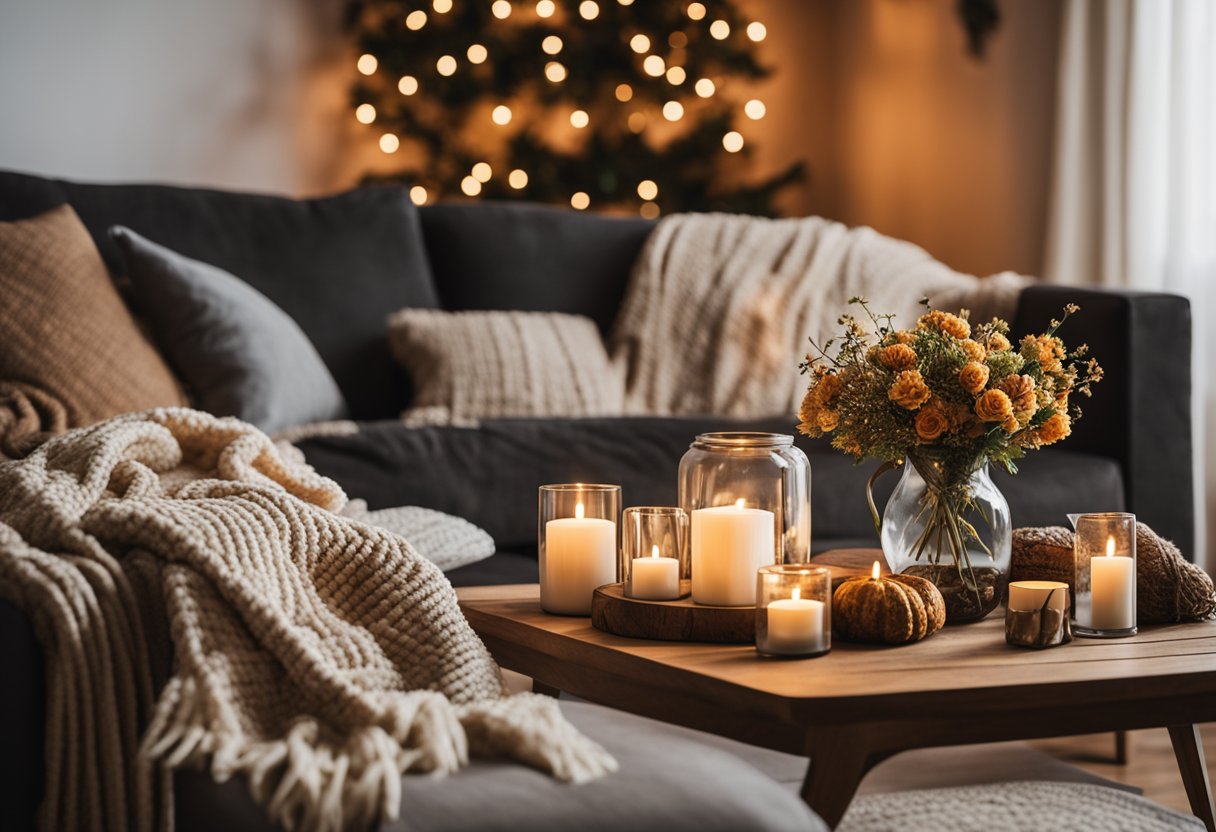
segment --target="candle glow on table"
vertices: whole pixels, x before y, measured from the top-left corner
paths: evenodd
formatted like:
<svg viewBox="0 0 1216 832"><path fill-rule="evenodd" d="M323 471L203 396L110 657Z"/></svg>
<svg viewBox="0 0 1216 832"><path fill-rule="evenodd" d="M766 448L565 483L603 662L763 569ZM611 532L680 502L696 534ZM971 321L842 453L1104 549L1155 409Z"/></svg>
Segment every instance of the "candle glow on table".
<svg viewBox="0 0 1216 832"><path fill-rule="evenodd" d="M747 507L741 498L732 506L721 506L693 510L691 514L692 599L696 603L721 606L749 606L756 604L756 574L759 567L775 563L775 517L772 511Z"/></svg>
<svg viewBox="0 0 1216 832"><path fill-rule="evenodd" d="M575 517L549 520L546 524L546 541L544 571L541 577L541 606L548 612L573 615L590 615L594 589L616 581L616 522L605 519L584 517L584 505L580 502L576 507Z"/></svg>
<svg viewBox="0 0 1216 832"><path fill-rule="evenodd" d="M661 557L659 545L652 545L651 557L635 558L631 561L630 582L630 597L646 600L672 600L679 597L679 559L668 557Z"/></svg>
<svg viewBox="0 0 1216 832"><path fill-rule="evenodd" d="M1093 557L1090 562L1092 595L1091 625L1094 630L1121 630L1136 627L1135 602L1135 562L1133 558L1115 555L1115 539L1113 535L1107 539L1105 556Z"/></svg>
<svg viewBox="0 0 1216 832"><path fill-rule="evenodd" d="M825 624L826 604L820 601L800 598L800 588L794 587L791 598L772 601L767 606L767 634L764 646L765 652L792 654L806 654L826 651Z"/></svg>

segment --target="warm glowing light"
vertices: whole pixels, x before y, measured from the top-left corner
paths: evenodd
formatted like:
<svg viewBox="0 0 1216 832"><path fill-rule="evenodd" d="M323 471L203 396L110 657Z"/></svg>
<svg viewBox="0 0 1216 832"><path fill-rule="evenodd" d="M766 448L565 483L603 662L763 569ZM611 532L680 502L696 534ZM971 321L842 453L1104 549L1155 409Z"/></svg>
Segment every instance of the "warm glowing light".
<svg viewBox="0 0 1216 832"><path fill-rule="evenodd" d="M365 103L358 106L355 111L356 119L363 124L370 124L374 122L376 117L376 111L374 106L368 103Z"/></svg>
<svg viewBox="0 0 1216 832"><path fill-rule="evenodd" d="M408 29L415 31L422 29L427 24L427 15L425 11L420 10L416 10L409 13L406 17L405 24Z"/></svg>
<svg viewBox="0 0 1216 832"><path fill-rule="evenodd" d="M436 69L439 74L446 77L454 74L457 68L457 61L452 55L443 55L436 61Z"/></svg>
<svg viewBox="0 0 1216 832"><path fill-rule="evenodd" d="M746 28L746 33L749 39L755 42L761 42L767 37L767 30L764 24L758 21L752 21Z"/></svg>
<svg viewBox="0 0 1216 832"><path fill-rule="evenodd" d="M528 175L523 169L513 169L508 176L508 184L515 189L522 189L526 187L528 183Z"/></svg>
<svg viewBox="0 0 1216 832"><path fill-rule="evenodd" d="M401 94L409 96L414 94L418 91L419 85L417 79L413 76L407 75L400 78L398 84L398 88Z"/></svg>
<svg viewBox="0 0 1216 832"><path fill-rule="evenodd" d="M645 114L641 112L634 112L629 115L627 122L629 129L636 134L641 133L644 129L647 123L647 118Z"/></svg>
<svg viewBox="0 0 1216 832"><path fill-rule="evenodd" d="M652 544L652 549L651 558L658 558L660 555L660 547L656 544Z"/></svg>
<svg viewBox="0 0 1216 832"><path fill-rule="evenodd" d="M728 152L733 153L740 151L744 145L744 138L738 131L730 131L724 135L722 142L724 147Z"/></svg>
<svg viewBox="0 0 1216 832"><path fill-rule="evenodd" d="M512 118L512 112L510 108L505 105L498 105L491 111L491 118L494 123L500 125L505 125L509 124Z"/></svg>
<svg viewBox="0 0 1216 832"><path fill-rule="evenodd" d="M400 144L398 137L390 133L384 133L379 140L379 146L382 152L389 154L396 152Z"/></svg>
<svg viewBox="0 0 1216 832"><path fill-rule="evenodd" d="M660 214L660 210L658 205L653 202L645 202L640 206L639 213L644 219L656 219Z"/></svg>
<svg viewBox="0 0 1216 832"><path fill-rule="evenodd" d="M469 196L475 196L480 194L482 187L481 183L472 176L465 176L461 182L461 189L463 193Z"/></svg>
<svg viewBox="0 0 1216 832"><path fill-rule="evenodd" d="M490 165L483 161L473 165L471 172L473 178L482 183L488 182L492 176L492 169Z"/></svg>
<svg viewBox="0 0 1216 832"><path fill-rule="evenodd" d="M588 194L580 191L573 194L570 201L572 207L578 210L584 210L590 206L590 198Z"/></svg>
<svg viewBox="0 0 1216 832"><path fill-rule="evenodd" d="M667 69L666 76L668 82L673 85L678 85L683 84L686 79L686 72L681 66L674 66Z"/></svg>
<svg viewBox="0 0 1216 832"><path fill-rule="evenodd" d="M792 589L791 598L793 600L800 600L800 587L795 587Z"/></svg>
<svg viewBox="0 0 1216 832"><path fill-rule="evenodd" d="M378 66L378 59L373 55L365 53L358 58L356 66L358 71L362 74L370 76L375 72Z"/></svg>
<svg viewBox="0 0 1216 832"><path fill-rule="evenodd" d="M512 9L511 3L506 0L495 0L491 7L492 14L499 19L505 19L510 16Z"/></svg>
<svg viewBox="0 0 1216 832"><path fill-rule="evenodd" d="M580 110L575 110L570 115L569 119L572 126L579 129L587 127L589 123L589 117L586 111Z"/></svg>
<svg viewBox="0 0 1216 832"><path fill-rule="evenodd" d="M712 80L707 78L701 78L695 84L694 89L697 95L703 98L708 98L714 95L716 90L716 86Z"/></svg>
<svg viewBox="0 0 1216 832"><path fill-rule="evenodd" d="M626 7L631 6L635 0L618 0L619 5Z"/></svg>
<svg viewBox="0 0 1216 832"><path fill-rule="evenodd" d="M585 512L583 504L580 502L576 504L575 517L578 519L583 519Z"/></svg>
<svg viewBox="0 0 1216 832"><path fill-rule="evenodd" d="M665 72L666 68L663 58L657 55L648 55L643 62L643 69L649 76L656 77L662 76Z"/></svg>
<svg viewBox="0 0 1216 832"><path fill-rule="evenodd" d="M715 20L710 26L709 30L711 37L717 40L724 40L730 35L730 25L724 20Z"/></svg>
<svg viewBox="0 0 1216 832"><path fill-rule="evenodd" d="M451 11L453 4L452 0L433 0L432 7L435 12L439 14L445 14Z"/></svg>
<svg viewBox="0 0 1216 832"><path fill-rule="evenodd" d="M629 84L621 83L615 88L615 95L618 101L623 102L627 102L631 100L633 96L633 89Z"/></svg>
<svg viewBox="0 0 1216 832"><path fill-rule="evenodd" d="M544 70L546 78L551 82L558 83L566 79L567 72L564 66L560 63L555 61L547 63Z"/></svg>
<svg viewBox="0 0 1216 832"><path fill-rule="evenodd" d="M579 6L579 12L580 16L587 20L592 20L598 17L600 11L599 6L594 0L584 0Z"/></svg>
<svg viewBox="0 0 1216 832"><path fill-rule="evenodd" d="M751 99L744 104L744 111L748 118L755 120L762 119L766 113L766 108L763 102L758 99Z"/></svg>
<svg viewBox="0 0 1216 832"><path fill-rule="evenodd" d="M644 54L649 51L651 44L650 38L644 34L635 34L630 41L630 45L634 52L640 54Z"/></svg>
<svg viewBox="0 0 1216 832"><path fill-rule="evenodd" d="M409 194L411 201L417 205L422 205L426 204L429 195L425 187L419 185L415 185L410 189Z"/></svg>
<svg viewBox="0 0 1216 832"><path fill-rule="evenodd" d="M878 561L874 561L871 576L873 580L877 580L880 576L880 565Z"/></svg>
<svg viewBox="0 0 1216 832"><path fill-rule="evenodd" d="M542 43L542 49L546 54L553 55L559 54L563 47L563 41L558 35L550 35L545 37Z"/></svg>
<svg viewBox="0 0 1216 832"><path fill-rule="evenodd" d="M658 185L652 180L647 179L640 182L637 187L638 196L642 199L648 201L654 200L658 194Z"/></svg>
<svg viewBox="0 0 1216 832"><path fill-rule="evenodd" d="M706 8L701 2L693 2L688 5L687 10L688 17L693 20L702 20L706 15Z"/></svg>
<svg viewBox="0 0 1216 832"><path fill-rule="evenodd" d="M488 58L488 51L484 45L478 44L473 44L469 46L466 54L469 61L474 64L481 64Z"/></svg>
<svg viewBox="0 0 1216 832"><path fill-rule="evenodd" d="M681 49L686 48L688 41L687 35L681 31L677 31L670 34L668 38L668 44L674 49Z"/></svg>
<svg viewBox="0 0 1216 832"><path fill-rule="evenodd" d="M1113 536L1109 536L1106 546L1106 550L1105 555L1108 557L1113 557L1115 552L1115 540Z"/></svg>
<svg viewBox="0 0 1216 832"><path fill-rule="evenodd" d="M540 0L536 4L535 10L538 17L545 18L549 18L555 13L556 7L553 0Z"/></svg>
<svg viewBox="0 0 1216 832"><path fill-rule="evenodd" d="M677 101L668 101L663 105L662 112L664 117L669 121L678 121L683 117L684 109L682 105Z"/></svg>

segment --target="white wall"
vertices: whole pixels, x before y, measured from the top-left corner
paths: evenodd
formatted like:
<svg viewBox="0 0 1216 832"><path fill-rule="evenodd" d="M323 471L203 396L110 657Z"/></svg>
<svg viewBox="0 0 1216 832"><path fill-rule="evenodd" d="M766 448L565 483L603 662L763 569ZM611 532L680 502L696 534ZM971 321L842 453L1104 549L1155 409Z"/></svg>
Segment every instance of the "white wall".
<svg viewBox="0 0 1216 832"><path fill-rule="evenodd" d="M0 167L93 180L151 180L300 194L327 190L357 175L342 149L348 145L354 125L345 102L350 57L341 34L342 0L0 0Z"/></svg>

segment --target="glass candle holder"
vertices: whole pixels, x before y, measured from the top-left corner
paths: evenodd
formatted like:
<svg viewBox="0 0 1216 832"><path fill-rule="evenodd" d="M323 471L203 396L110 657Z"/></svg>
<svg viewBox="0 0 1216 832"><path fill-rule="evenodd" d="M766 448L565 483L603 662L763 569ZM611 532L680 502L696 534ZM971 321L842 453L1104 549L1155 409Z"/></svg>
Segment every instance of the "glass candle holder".
<svg viewBox="0 0 1216 832"><path fill-rule="evenodd" d="M765 655L809 657L827 653L831 646L831 572L828 568L783 564L765 566L758 570L756 578L756 650Z"/></svg>
<svg viewBox="0 0 1216 832"><path fill-rule="evenodd" d="M767 433L730 432L699 434L681 460L679 472L679 504L690 515L690 559L692 599L697 603L725 606L755 605L756 570L764 565L805 563L809 558L811 534L810 493L810 466L806 455L793 444L793 436Z"/></svg>
<svg viewBox="0 0 1216 832"><path fill-rule="evenodd" d="M1012 645L1038 649L1059 645L1071 641L1069 602L1070 595L1068 583L1051 581L1020 581L1010 583L1005 622L1006 642Z"/></svg>
<svg viewBox="0 0 1216 832"><path fill-rule="evenodd" d="M688 516L681 508L661 506L626 507L622 520L622 537L617 572L624 584L625 594L629 597L646 600L675 600L685 593L683 581L688 575Z"/></svg>
<svg viewBox="0 0 1216 832"><path fill-rule="evenodd" d="M1074 540L1075 584L1075 620L1073 630L1077 636L1104 638L1126 637L1137 633L1136 603L1136 517L1129 513L1097 513L1076 515Z"/></svg>
<svg viewBox="0 0 1216 832"><path fill-rule="evenodd" d="M569 484L542 485L539 490L538 533L538 551L541 608L547 612L568 615L590 615L593 591L600 586L617 582L618 530L622 489L617 485L575 483Z"/></svg>

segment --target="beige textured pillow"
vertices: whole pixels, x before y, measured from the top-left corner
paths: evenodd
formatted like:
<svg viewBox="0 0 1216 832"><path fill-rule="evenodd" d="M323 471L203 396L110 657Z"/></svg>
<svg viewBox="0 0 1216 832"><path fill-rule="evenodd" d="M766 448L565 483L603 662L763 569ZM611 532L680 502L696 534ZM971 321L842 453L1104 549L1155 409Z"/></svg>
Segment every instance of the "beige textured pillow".
<svg viewBox="0 0 1216 832"><path fill-rule="evenodd" d="M623 378L612 366L598 330L590 319L567 314L507 311L449 312L406 308L389 317L389 336L393 354L410 375L414 386L413 406L403 416L410 423L462 423L484 418L613 416L622 414Z"/></svg>
<svg viewBox="0 0 1216 832"><path fill-rule="evenodd" d="M186 405L185 398L163 359L144 338L113 285L92 238L71 207L64 205L31 219L0 223L0 330L5 344L0 352L0 381L20 383L60 403L66 412L68 427L87 425L118 414L161 406Z"/></svg>

